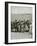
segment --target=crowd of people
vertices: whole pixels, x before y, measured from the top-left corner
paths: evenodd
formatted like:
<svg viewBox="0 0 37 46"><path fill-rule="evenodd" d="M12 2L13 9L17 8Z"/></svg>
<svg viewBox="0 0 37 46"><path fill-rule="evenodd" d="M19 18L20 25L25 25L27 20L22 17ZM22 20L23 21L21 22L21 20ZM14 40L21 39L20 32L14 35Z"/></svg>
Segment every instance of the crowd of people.
<svg viewBox="0 0 37 46"><path fill-rule="evenodd" d="M18 20L20 21L15 20L14 22L11 22L11 32L30 32L28 31L32 30L32 22L31 24L30 20L29 20L24 21L26 20L22 21Z"/></svg>

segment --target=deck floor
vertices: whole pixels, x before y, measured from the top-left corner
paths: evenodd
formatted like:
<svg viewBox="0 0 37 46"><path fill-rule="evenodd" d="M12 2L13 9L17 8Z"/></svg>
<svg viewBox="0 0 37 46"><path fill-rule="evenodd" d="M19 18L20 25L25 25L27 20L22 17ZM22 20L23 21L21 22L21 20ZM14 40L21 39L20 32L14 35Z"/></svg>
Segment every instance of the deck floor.
<svg viewBox="0 0 37 46"><path fill-rule="evenodd" d="M11 32L11 39L26 39L24 38L28 39L32 38L32 34L29 32Z"/></svg>

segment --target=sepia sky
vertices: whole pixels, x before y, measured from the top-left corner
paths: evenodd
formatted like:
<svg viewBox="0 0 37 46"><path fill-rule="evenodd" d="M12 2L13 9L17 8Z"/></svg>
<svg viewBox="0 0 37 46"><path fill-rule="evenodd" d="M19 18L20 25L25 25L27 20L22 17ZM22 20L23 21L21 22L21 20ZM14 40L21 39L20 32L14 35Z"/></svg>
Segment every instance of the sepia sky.
<svg viewBox="0 0 37 46"><path fill-rule="evenodd" d="M12 6L11 9L11 21L15 21L15 18L18 22L20 20L24 20L25 18L25 20L29 19L31 22L32 18L32 8L31 7L27 7L17 6Z"/></svg>
<svg viewBox="0 0 37 46"><path fill-rule="evenodd" d="M24 7L20 6L11 6L11 10L12 14L31 14L32 12L32 8L30 7L26 7L22 6Z"/></svg>

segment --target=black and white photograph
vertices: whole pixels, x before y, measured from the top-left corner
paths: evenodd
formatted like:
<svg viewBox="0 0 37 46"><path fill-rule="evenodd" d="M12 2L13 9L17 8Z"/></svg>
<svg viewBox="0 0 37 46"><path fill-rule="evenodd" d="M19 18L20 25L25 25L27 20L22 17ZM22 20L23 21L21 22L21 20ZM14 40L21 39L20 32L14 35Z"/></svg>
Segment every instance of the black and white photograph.
<svg viewBox="0 0 37 46"><path fill-rule="evenodd" d="M22 39L27 38L25 39L32 38L32 7L28 7L16 6L11 6L11 39Z"/></svg>
<svg viewBox="0 0 37 46"><path fill-rule="evenodd" d="M11 3L10 2L6 4L6 7L7 7L6 9L6 11L7 12L6 15L8 15L8 20L5 20L8 21L8 30L6 31L7 33L6 34L8 33L8 36L6 35L7 39L6 39L8 41L8 43L23 43L24 42L24 43L35 42L35 32L37 31L35 30L35 16L37 15L35 14L35 3L30 3L30 4L28 3L26 4L26 3L21 3L21 2L20 3L18 2L18 3L17 2ZM7 8L9 8L7 9ZM8 7L7 6L8 6ZM7 18L7 17L6 18ZM7 24L7 23L6 23ZM6 29L7 29L7 28Z"/></svg>

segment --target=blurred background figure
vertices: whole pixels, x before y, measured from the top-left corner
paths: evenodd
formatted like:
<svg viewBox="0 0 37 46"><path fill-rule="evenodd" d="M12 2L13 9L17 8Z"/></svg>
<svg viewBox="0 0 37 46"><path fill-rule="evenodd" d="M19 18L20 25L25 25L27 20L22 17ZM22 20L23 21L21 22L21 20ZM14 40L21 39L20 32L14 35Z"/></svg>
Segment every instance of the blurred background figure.
<svg viewBox="0 0 37 46"><path fill-rule="evenodd" d="M32 22L30 25L29 33L32 35Z"/></svg>
<svg viewBox="0 0 37 46"><path fill-rule="evenodd" d="M21 31L21 27L20 29L21 25L21 21L19 19L18 23L19 21L18 30L20 33Z"/></svg>
<svg viewBox="0 0 37 46"><path fill-rule="evenodd" d="M17 20L15 18L15 33L17 30Z"/></svg>

